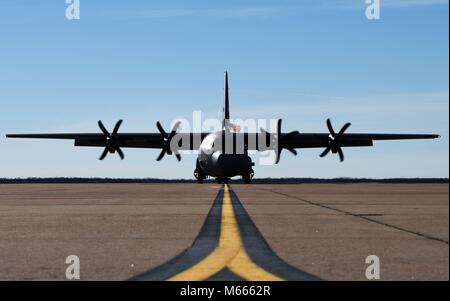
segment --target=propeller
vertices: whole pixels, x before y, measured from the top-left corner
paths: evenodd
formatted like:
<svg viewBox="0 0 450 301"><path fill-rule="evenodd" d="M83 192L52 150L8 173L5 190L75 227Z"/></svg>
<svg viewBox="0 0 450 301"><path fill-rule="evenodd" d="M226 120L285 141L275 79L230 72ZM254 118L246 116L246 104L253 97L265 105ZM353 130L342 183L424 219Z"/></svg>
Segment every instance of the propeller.
<svg viewBox="0 0 450 301"><path fill-rule="evenodd" d="M115 153L117 152L121 159L122 161L124 158L124 154L119 145L117 140L118 136L118 131L123 121L124 120L119 120L116 124L114 128L112 133L111 133L106 129L101 120L99 120L98 123L99 127L104 135L105 136L106 144L105 148L99 159L100 160L104 160L108 153Z"/></svg>
<svg viewBox="0 0 450 301"><path fill-rule="evenodd" d="M279 163L282 150L285 148L292 153L292 154L297 155L297 150L296 152L295 148L283 146L285 147L283 147L280 139L282 135L281 131L282 123L282 119L278 119L277 124L277 133L273 141L272 142L276 145L277 149L277 155L276 162L274 163L278 164ZM288 141L290 137L291 137L296 135L300 133L297 131L293 131L291 132L283 135L283 140ZM266 141L270 139L271 139L270 134L268 132L261 128L262 133L266 133Z"/></svg>
<svg viewBox="0 0 450 301"><path fill-rule="evenodd" d="M167 133L164 129L159 121L157 123L157 127L163 138L164 142L162 149L159 155L156 160L159 161L163 158L165 154L172 155L174 153L178 161L181 161L181 155L176 150L172 151L170 145L171 145L171 141L176 134L179 127L181 123L180 121L176 122L172 129L172 130L168 135Z"/></svg>
<svg viewBox="0 0 450 301"><path fill-rule="evenodd" d="M327 124L328 129L330 133L329 138L328 145L325 149L321 154L320 157L325 157L330 151L333 153L338 153L341 162L344 161L344 154L340 145L341 139L346 130L348 129L351 124L352 123L346 123L336 135L336 133L333 128L330 119L328 118L326 122Z"/></svg>

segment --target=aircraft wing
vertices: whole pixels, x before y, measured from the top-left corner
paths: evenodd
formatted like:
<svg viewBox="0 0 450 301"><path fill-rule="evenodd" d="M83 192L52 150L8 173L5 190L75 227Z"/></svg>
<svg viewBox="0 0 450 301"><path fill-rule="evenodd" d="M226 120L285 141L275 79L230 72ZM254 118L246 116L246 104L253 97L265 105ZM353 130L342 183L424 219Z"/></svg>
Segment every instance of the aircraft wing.
<svg viewBox="0 0 450 301"><path fill-rule="evenodd" d="M295 148L324 148L324 151L320 155L322 158L330 152L338 154L341 162L344 161L343 147L366 147L373 146L373 141L384 140L395 140L418 139L430 139L439 138L439 135L429 134L382 134L364 133L344 134L345 130L337 134L333 132L332 134L320 133L302 133L294 132L283 134L281 134L281 139L279 142L279 150L278 148L276 163L279 162L282 149L286 149L295 155L297 154Z"/></svg>
<svg viewBox="0 0 450 301"><path fill-rule="evenodd" d="M108 141L103 134L97 133L65 133L63 134L9 134L5 136L8 138L49 139L73 140L75 146L96 147L105 147ZM356 147L373 146L373 141L378 140L394 140L417 139L431 139L440 137L439 135L421 134L381 134L360 133L356 134L344 134L340 141L340 146L345 147ZM329 134L325 133L285 133L281 134L281 140L280 144L282 148L316 148L327 147L330 141ZM160 149L164 147L165 142L163 136L159 133L118 133L115 138L117 146L128 148L145 148ZM191 142L195 141L194 136L197 136L198 143L181 143L180 150L198 150L199 144L208 133L178 133L177 135L181 141L187 141Z"/></svg>
<svg viewBox="0 0 450 301"><path fill-rule="evenodd" d="M178 150L197 150L203 140L209 133L176 133L180 123L176 123L171 132L166 132L158 121L157 124L159 133L117 133L122 122L120 119L110 134L99 120L100 133L45 134L7 134L7 138L63 139L73 140L75 146L94 147L101 147L105 148L99 159L104 159L108 153L118 153L120 157L124 158L121 148L146 148L161 149L161 153L156 160L161 160L164 155L174 153L179 161L181 158ZM238 142L238 137L242 137L245 145L250 149L262 151L267 150L277 150L277 163L280 158L281 150L286 149L295 154L297 148L323 148L322 157L330 152L339 154L340 161L344 161L343 147L364 147L373 146L373 141L384 140L427 139L439 138L439 135L429 134L403 134L345 133L350 123L344 125L339 132L335 132L328 118L327 123L329 133L300 133L296 131L288 133L281 133L281 118L278 122L278 133L269 133L264 131L252 134L242 133L232 134ZM172 150L170 145L174 138L177 146L176 150ZM261 140L267 142L260 144ZM251 141L256 143L249 143Z"/></svg>
<svg viewBox="0 0 450 301"><path fill-rule="evenodd" d="M69 140L73 140L75 146L94 147L105 147L107 143L107 140L103 134L99 133L66 133L62 134L9 134L5 136L8 138L17 138L40 139L50 139ZM146 148L159 149L163 148L165 144L164 137L159 133L118 133L115 137L116 145L125 148ZM177 135L184 141L190 141L192 134L186 133L178 133ZM198 149L198 147L194 148L190 145L183 143L183 147L179 149ZM198 134L204 137L205 134Z"/></svg>
<svg viewBox="0 0 450 301"><path fill-rule="evenodd" d="M396 140L419 139L432 139L441 137L439 135L429 134L395 134L373 133L355 133L353 134L343 134L339 142L339 146L344 147L362 147L373 146L373 142L377 140ZM288 133L290 134L282 134L281 145L284 148L324 148L328 146L330 142L330 134L326 133L298 133L294 134Z"/></svg>
<svg viewBox="0 0 450 301"><path fill-rule="evenodd" d="M74 133L52 134L9 134L5 136L9 138L52 139L74 140L74 146L95 147L103 147L104 150L100 157L100 161L104 159L108 153L118 153L122 160L125 157L121 148L146 148L161 149L161 152L157 159L158 161L162 159L165 154L175 154L178 160L182 160L178 150L189 150L198 149L202 140L207 133L203 134L185 133L177 133L176 131L181 123L176 123L171 132L167 132L162 128L161 124L157 122L159 133L117 133L123 121L119 120L116 124L112 132L109 132L100 120L98 123L102 133ZM178 146L177 150L172 151L170 145L176 133L176 142Z"/></svg>
<svg viewBox="0 0 450 301"><path fill-rule="evenodd" d="M418 139L430 139L439 138L439 135L431 134L395 134L373 133L353 133L349 134L345 131L350 127L351 123L346 123L339 131L335 131L329 118L326 122L329 133L299 133L297 130L289 133L281 133L281 126L282 120L279 118L277 126L277 134L269 133L265 132L264 134L268 136L278 146L276 163L278 163L280 159L280 155L283 149L286 149L295 155L297 154L296 148L324 148L324 151L320 154L321 158L325 156L330 152L339 154L340 161L344 161L344 156L342 147L364 147L373 146L373 142L379 140L395 140Z"/></svg>

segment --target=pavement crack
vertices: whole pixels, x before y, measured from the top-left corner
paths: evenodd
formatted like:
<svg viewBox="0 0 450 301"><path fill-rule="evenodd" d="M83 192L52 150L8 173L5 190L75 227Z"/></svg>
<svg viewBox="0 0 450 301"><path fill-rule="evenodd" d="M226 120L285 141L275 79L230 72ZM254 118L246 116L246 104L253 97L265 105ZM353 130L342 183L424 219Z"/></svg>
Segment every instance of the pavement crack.
<svg viewBox="0 0 450 301"><path fill-rule="evenodd" d="M270 192L290 198L298 200L308 204L312 205L337 212L357 218L361 219L380 225L407 233L419 236L423 238L443 243L448 245L450 243L447 240L422 233L404 228L394 225L390 224L371 218L366 215L356 214L349 211L344 210L319 203L308 200L301 197L295 196L285 193L270 189L257 187L258 189Z"/></svg>

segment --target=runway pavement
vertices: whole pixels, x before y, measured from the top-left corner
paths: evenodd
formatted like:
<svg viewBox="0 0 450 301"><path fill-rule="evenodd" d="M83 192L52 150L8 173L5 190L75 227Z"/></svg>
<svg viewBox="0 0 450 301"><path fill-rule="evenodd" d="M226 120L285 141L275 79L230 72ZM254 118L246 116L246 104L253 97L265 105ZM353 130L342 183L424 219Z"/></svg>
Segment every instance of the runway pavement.
<svg viewBox="0 0 450 301"><path fill-rule="evenodd" d="M0 280L65 280L66 256L73 254L79 256L81 263L81 278L85 280L182 280L186 279L311 280L365 280L366 257L375 253L381 260L381 280L449 280L449 221L448 184L335 184L231 185L227 187L211 184L22 184L18 185L0 185Z"/></svg>
<svg viewBox="0 0 450 301"><path fill-rule="evenodd" d="M287 264L273 252L258 230L245 210L234 192L225 184L218 194L211 210L199 234L191 247L172 260L147 272L133 278L133 280L171 280L175 281L230 280L271 281L292 280L304 281L321 280L316 277Z"/></svg>
<svg viewBox="0 0 450 301"><path fill-rule="evenodd" d="M253 220L276 253L289 263L328 280L365 280L365 258L370 254L378 255L381 262L381 280L414 280L449 279L449 213L448 184L312 184L310 185L258 185L252 186L236 185L234 188ZM276 205L272 202L277 199Z"/></svg>

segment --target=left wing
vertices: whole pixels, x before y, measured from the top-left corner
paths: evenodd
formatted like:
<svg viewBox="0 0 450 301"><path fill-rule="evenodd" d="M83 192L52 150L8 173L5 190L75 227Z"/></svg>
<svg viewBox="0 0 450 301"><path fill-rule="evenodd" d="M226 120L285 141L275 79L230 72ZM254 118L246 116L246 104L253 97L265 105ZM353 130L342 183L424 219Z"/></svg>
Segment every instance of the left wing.
<svg viewBox="0 0 450 301"><path fill-rule="evenodd" d="M338 143L342 147L364 147L373 146L373 141L380 140L398 140L421 139L432 139L439 138L439 135L431 134L395 134L373 133L357 133L353 134L344 134ZM324 133L299 133L293 134L290 133L286 134L282 134L282 148L316 148L327 147L330 142L330 134Z"/></svg>
<svg viewBox="0 0 450 301"><path fill-rule="evenodd" d="M439 135L431 134L387 134L365 133L348 134L344 132L350 127L350 123L345 124L340 131L336 133L331 123L330 119L327 119L327 126L330 134L322 133L300 133L296 131L284 134L281 133L281 118L278 122L278 129L280 140L278 143L277 163L279 160L282 149L287 149L291 152L296 155L296 148L325 148L320 156L323 157L327 155L330 151L333 153L338 153L340 159L342 162L345 158L341 147L364 147L373 146L373 141L378 140L395 140L418 139L430 139L439 138Z"/></svg>

